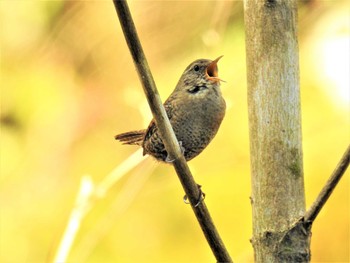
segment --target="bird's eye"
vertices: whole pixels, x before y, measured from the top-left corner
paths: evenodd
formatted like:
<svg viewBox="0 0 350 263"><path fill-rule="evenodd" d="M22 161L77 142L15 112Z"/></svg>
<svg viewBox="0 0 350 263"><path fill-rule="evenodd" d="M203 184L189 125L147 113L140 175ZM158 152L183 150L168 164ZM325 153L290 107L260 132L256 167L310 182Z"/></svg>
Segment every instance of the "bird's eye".
<svg viewBox="0 0 350 263"><path fill-rule="evenodd" d="M198 65L195 65L193 69L196 71L200 71L198 70L200 69Z"/></svg>
<svg viewBox="0 0 350 263"><path fill-rule="evenodd" d="M200 86L195 86L190 88L189 87L188 92L193 94L198 92L202 89L201 88Z"/></svg>

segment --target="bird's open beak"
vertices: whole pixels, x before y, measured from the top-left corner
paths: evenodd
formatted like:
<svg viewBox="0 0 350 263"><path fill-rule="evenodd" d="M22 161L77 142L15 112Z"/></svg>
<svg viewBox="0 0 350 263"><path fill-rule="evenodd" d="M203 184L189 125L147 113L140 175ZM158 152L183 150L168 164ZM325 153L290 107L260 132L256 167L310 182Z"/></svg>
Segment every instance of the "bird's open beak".
<svg viewBox="0 0 350 263"><path fill-rule="evenodd" d="M222 81L218 76L218 71L217 62L224 56L220 56L214 60L207 66L206 71L206 75L208 79L214 82L217 82Z"/></svg>

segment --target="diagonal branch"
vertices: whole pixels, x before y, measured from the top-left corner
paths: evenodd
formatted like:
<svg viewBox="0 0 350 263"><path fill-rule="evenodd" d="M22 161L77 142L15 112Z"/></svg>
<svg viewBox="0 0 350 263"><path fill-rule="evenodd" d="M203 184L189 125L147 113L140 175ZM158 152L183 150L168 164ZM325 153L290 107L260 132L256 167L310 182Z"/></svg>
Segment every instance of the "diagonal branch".
<svg viewBox="0 0 350 263"><path fill-rule="evenodd" d="M208 210L203 201L197 207L196 205L200 192L195 182L183 155L164 108L151 73L134 25L126 0L113 0L125 38L129 48L136 67L146 96L154 118L166 149L169 155L175 159L173 165L180 180L203 232L218 262L232 262L232 261L221 239L211 218Z"/></svg>
<svg viewBox="0 0 350 263"><path fill-rule="evenodd" d="M315 219L316 218L320 211L327 201L334 189L345 172L349 164L350 160L350 145L349 145L337 166L332 174L319 194L317 198L309 209L306 213L304 217L304 221L307 222L312 223Z"/></svg>

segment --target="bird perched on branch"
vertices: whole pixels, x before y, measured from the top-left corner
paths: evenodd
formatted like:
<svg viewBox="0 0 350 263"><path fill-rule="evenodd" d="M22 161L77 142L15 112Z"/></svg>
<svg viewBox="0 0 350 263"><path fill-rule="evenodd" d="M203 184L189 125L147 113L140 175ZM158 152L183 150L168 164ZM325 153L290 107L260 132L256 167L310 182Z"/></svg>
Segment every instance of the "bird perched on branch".
<svg viewBox="0 0 350 263"><path fill-rule="evenodd" d="M184 156L187 161L191 160L204 150L216 134L225 114L226 105L221 93L220 86L220 81L222 81L218 76L218 70L217 63L222 56L214 60L204 59L199 59L193 62L186 68L174 90L164 104L165 110L169 119L177 139L183 151ZM170 162L171 158L166 151L154 119L153 119L146 130L133 131L120 134L115 136L115 139L120 141L124 144L138 145L143 147L143 155L148 154L154 157L159 161Z"/></svg>

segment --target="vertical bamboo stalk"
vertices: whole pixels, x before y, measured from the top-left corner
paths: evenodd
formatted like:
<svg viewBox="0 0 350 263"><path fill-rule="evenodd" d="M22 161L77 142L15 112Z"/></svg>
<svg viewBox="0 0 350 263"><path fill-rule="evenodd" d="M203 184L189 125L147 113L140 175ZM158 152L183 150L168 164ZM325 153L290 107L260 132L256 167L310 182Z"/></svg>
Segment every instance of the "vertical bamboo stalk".
<svg viewBox="0 0 350 263"><path fill-rule="evenodd" d="M248 99L250 142L252 186L253 234L252 242L254 249L256 262L303 262L309 260L309 248L308 235L302 235L297 239L303 243L302 247L293 245L281 248L280 242L283 235L305 212L305 203L303 173L301 129L298 50L297 33L297 11L296 0L244 0L248 83Z"/></svg>

